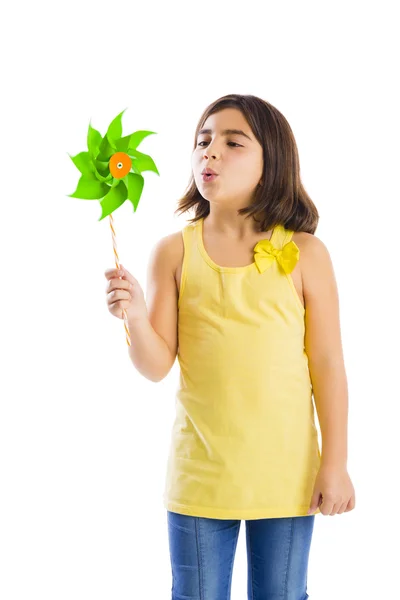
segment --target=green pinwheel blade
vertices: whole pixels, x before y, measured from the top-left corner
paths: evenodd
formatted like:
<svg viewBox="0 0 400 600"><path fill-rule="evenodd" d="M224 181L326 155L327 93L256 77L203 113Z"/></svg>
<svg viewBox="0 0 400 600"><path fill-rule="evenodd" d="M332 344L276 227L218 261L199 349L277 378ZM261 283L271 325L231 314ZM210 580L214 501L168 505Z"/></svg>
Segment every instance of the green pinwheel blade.
<svg viewBox="0 0 400 600"><path fill-rule="evenodd" d="M81 173L84 174L89 175L93 173L95 168L89 152L87 151L83 151L74 156L69 155L72 161Z"/></svg>
<svg viewBox="0 0 400 600"><path fill-rule="evenodd" d="M140 173L144 171L152 171L159 175L158 170L152 158L148 155L140 152L136 150L133 150L128 152L132 159L132 169Z"/></svg>
<svg viewBox="0 0 400 600"><path fill-rule="evenodd" d="M107 184L98 180L94 174L90 175L82 175L79 180L75 191L73 194L69 194L69 198L70 197L87 200L98 200L107 194L110 188Z"/></svg>
<svg viewBox="0 0 400 600"><path fill-rule="evenodd" d="M73 157L69 155L71 159L82 174L86 175L89 179L93 179L93 173L100 182L110 182L113 178L109 171L108 163L102 163L98 161L93 160L88 152L82 152L77 155ZM100 165L102 170L100 172L96 166ZM105 169L103 165L105 165Z"/></svg>
<svg viewBox="0 0 400 600"><path fill-rule="evenodd" d="M144 130L140 130L135 132L130 136L129 149L134 150L136 150L137 146L149 135L156 134L156 132L148 131Z"/></svg>
<svg viewBox="0 0 400 600"><path fill-rule="evenodd" d="M113 188L119 185L119 184L121 180L120 178L113 178L112 177L111 188Z"/></svg>
<svg viewBox="0 0 400 600"><path fill-rule="evenodd" d="M117 151L124 152L128 153L128 150L136 150L137 146L142 142L145 137L152 134L156 134L156 132L149 131L141 130L126 136L116 141Z"/></svg>
<svg viewBox="0 0 400 600"><path fill-rule="evenodd" d="M113 119L108 128L106 135L110 142L115 143L115 141L121 138L122 134L122 116L127 109L124 109L119 115Z"/></svg>
<svg viewBox="0 0 400 600"><path fill-rule="evenodd" d="M111 188L107 194L100 202L102 209L101 217L97 220L101 221L105 217L109 215L123 204L123 202L127 199L128 191L126 186L123 180L119 180L119 182L116 186Z"/></svg>
<svg viewBox="0 0 400 600"><path fill-rule="evenodd" d="M88 151L90 155L94 158L98 155L99 151L99 147L102 139L100 132L93 128L89 122L89 127L88 131L87 140Z"/></svg>
<svg viewBox="0 0 400 600"><path fill-rule="evenodd" d="M105 172L104 175L102 174L95 168L95 175L98 180L102 182L108 183L112 182L113 178L112 174L108 172Z"/></svg>
<svg viewBox="0 0 400 600"><path fill-rule="evenodd" d="M113 180L113 176L110 172L109 166L109 162L105 162L97 160L94 160L93 163L94 167L94 171L96 175L97 178L101 181L109 183Z"/></svg>
<svg viewBox="0 0 400 600"><path fill-rule="evenodd" d="M135 213L138 205L142 192L144 184L144 179L142 175L134 173L128 173L124 180L128 190L128 194L127 198L132 202L134 209Z"/></svg>
<svg viewBox="0 0 400 600"><path fill-rule="evenodd" d="M122 116L126 110L126 109L116 116L110 124L106 133L100 145L100 152L98 156L99 160L104 161L109 160L114 153L118 151L117 144L116 142L121 138L122 134Z"/></svg>
<svg viewBox="0 0 400 600"><path fill-rule="evenodd" d="M118 152L125 152L127 153L129 145L130 137L132 136L128 135L126 136L121 138L117 140L116 141L116 148Z"/></svg>
<svg viewBox="0 0 400 600"><path fill-rule="evenodd" d="M99 152L96 158L100 161L104 162L108 162L111 157L116 151L116 147L114 142L108 138L107 133L101 141L99 148Z"/></svg>
<svg viewBox="0 0 400 600"><path fill-rule="evenodd" d="M106 161L94 160L94 164L99 173L101 173L104 177L107 173L111 172L109 170L109 161Z"/></svg>

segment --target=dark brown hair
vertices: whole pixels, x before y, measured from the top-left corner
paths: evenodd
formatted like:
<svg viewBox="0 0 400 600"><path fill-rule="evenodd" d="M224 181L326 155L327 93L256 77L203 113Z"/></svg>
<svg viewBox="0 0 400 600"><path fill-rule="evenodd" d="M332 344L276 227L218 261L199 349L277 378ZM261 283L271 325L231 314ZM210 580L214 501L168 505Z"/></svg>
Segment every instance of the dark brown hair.
<svg viewBox="0 0 400 600"><path fill-rule="evenodd" d="M228 107L239 109L246 119L254 135L263 148L263 166L262 183L258 186L251 204L238 210L238 214L247 214L260 224L260 231L267 231L279 224L292 231L303 231L314 234L318 224L319 216L317 209L301 182L298 150L292 130L287 120L274 106L262 99L253 95L229 94L218 99L208 106L201 116L195 132L194 149L197 144L198 132L210 115ZM184 196L180 198L175 213L181 214L194 207L195 215L189 222L194 222L208 215L210 211L209 201L204 198L198 190L192 173Z"/></svg>

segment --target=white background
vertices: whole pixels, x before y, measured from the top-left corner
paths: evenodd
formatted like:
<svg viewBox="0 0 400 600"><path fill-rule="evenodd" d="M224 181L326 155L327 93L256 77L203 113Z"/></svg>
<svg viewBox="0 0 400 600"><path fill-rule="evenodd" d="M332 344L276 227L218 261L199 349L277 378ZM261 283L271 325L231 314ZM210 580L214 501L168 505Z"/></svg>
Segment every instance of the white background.
<svg viewBox="0 0 400 600"><path fill-rule="evenodd" d="M101 204L67 197L75 190L79 173L68 156L85 150L88 121L104 135L110 121L124 109L123 135L141 129L155 130L138 148L153 157L161 175L145 172L145 184L137 213L128 201L113 214L120 260L146 288L147 258L158 239L182 228L191 215L173 215L189 179L195 126L205 106L227 93L256 94L276 106L288 119L298 143L302 181L321 214L317 234L331 252L339 289L342 333L349 390L349 472L356 490L356 509L334 517L317 514L309 564L308 591L311 600L394 599L398 593L399 510L398 505L399 419L399 162L398 27L394 2L247 2L127 2L9 3L3 13L1 123L1 278L0 554L0 597L4 600L81 600L170 599L171 576L166 517L162 496L178 376L178 362L164 381L155 384L141 377L130 362L122 321L111 316L106 305L104 270L114 265L109 219L98 222ZM247 575L244 525L242 521L232 580L232 600L246 599Z"/></svg>

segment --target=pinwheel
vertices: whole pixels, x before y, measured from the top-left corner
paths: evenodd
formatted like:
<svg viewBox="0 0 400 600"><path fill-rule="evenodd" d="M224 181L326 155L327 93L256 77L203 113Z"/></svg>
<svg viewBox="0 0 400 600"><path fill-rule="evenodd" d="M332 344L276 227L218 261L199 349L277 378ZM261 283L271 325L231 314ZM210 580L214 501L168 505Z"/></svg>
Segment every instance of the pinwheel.
<svg viewBox="0 0 400 600"><path fill-rule="evenodd" d="M137 147L146 136L156 133L151 131L141 130L122 137L122 118L125 108L110 124L104 137L89 124L87 139L87 150L70 157L81 174L75 192L67 196L85 200L99 200L102 211L99 221L109 215L116 268L120 268L112 213L117 209L127 200L131 201L136 212L144 185L143 171L152 171L159 175L156 165L151 157L138 151ZM127 344L131 346L126 310L124 308L123 313Z"/></svg>

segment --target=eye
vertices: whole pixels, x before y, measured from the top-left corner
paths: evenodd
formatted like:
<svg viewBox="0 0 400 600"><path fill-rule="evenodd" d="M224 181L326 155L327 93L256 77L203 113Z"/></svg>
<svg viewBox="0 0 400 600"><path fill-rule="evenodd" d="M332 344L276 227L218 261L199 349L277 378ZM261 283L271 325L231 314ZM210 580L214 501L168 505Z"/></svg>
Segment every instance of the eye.
<svg viewBox="0 0 400 600"><path fill-rule="evenodd" d="M242 146L238 144L233 142L228 142L228 146L230 144L234 144L234 146L236 146L240 147ZM207 143L206 141L202 141L200 142L196 145L201 146L202 143Z"/></svg>

